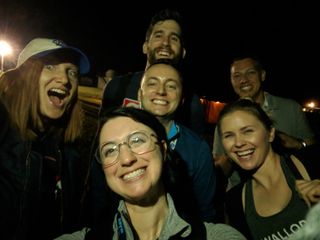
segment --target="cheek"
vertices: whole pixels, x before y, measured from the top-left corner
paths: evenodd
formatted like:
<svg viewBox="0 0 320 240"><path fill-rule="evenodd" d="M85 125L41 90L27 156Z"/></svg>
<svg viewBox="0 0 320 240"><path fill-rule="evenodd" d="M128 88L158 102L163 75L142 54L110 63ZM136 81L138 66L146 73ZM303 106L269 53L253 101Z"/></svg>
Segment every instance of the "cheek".
<svg viewBox="0 0 320 240"><path fill-rule="evenodd" d="M232 140L228 139L222 139L222 144L225 150L227 150L231 148L233 144Z"/></svg>
<svg viewBox="0 0 320 240"><path fill-rule="evenodd" d="M110 182L111 183L115 180L116 176L117 168L114 166L110 166L112 167L104 168L103 169L104 175L107 182L108 183Z"/></svg>
<svg viewBox="0 0 320 240"><path fill-rule="evenodd" d="M178 102L180 102L180 101L182 97L182 96L181 92L177 91L176 92L174 91L172 92L170 92L170 97L173 101L174 100Z"/></svg>

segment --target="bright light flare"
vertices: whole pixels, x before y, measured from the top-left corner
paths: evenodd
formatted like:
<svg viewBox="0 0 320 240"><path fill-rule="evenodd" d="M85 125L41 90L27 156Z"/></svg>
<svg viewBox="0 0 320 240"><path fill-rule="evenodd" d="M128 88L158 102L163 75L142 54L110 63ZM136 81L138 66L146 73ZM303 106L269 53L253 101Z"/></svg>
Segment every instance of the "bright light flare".
<svg viewBox="0 0 320 240"><path fill-rule="evenodd" d="M0 55L3 56L7 55L12 53L12 49L10 45L5 41L4 40L0 40Z"/></svg>
<svg viewBox="0 0 320 240"><path fill-rule="evenodd" d="M4 70L4 56L12 53L12 49L10 45L5 41L4 40L0 40L0 47L1 63L1 74Z"/></svg>
<svg viewBox="0 0 320 240"><path fill-rule="evenodd" d="M307 106L311 108L315 108L316 104L315 106L315 102L312 101L308 103Z"/></svg>

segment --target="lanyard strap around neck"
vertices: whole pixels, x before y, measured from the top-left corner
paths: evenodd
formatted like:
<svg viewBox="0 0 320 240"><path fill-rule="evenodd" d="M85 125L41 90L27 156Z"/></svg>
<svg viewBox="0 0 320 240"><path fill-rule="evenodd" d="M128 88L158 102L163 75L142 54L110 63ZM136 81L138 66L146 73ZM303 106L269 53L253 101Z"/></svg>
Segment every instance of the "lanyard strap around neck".
<svg viewBox="0 0 320 240"><path fill-rule="evenodd" d="M126 237L124 225L121 217L121 215L118 211L117 216L117 229L119 237L120 240L126 240Z"/></svg>

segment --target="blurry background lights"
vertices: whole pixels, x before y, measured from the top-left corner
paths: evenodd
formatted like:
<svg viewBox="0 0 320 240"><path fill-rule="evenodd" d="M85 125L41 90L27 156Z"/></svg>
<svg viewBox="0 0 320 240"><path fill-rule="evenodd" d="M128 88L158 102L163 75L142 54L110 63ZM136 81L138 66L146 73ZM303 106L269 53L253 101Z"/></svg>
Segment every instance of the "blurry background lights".
<svg viewBox="0 0 320 240"><path fill-rule="evenodd" d="M4 70L4 57L12 52L12 48L11 47L6 41L2 40L0 40L0 47L1 63L1 69L0 71L3 72Z"/></svg>

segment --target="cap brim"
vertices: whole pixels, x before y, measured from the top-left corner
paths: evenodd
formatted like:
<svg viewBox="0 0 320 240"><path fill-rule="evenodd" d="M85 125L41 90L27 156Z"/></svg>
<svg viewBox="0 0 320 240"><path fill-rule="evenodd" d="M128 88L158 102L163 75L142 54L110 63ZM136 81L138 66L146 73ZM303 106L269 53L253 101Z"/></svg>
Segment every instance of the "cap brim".
<svg viewBox="0 0 320 240"><path fill-rule="evenodd" d="M64 49L67 50L71 50L73 51L80 56L79 61L79 72L81 75L86 74L90 71L90 63L88 58L87 57L80 49L72 47L67 46L63 46L58 48L45 51L42 52L35 55L34 56L42 57L54 52L60 50L60 51Z"/></svg>

